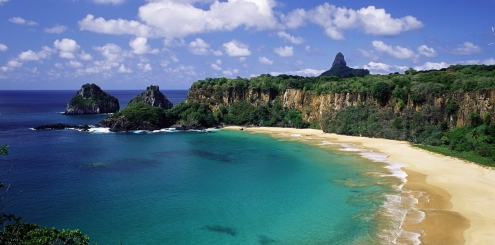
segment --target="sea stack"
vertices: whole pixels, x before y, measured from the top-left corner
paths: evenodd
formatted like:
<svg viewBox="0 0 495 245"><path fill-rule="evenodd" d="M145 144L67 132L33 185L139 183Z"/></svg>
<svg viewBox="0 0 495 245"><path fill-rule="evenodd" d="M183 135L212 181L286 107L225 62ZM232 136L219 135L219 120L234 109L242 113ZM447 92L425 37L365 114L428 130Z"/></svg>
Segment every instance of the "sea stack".
<svg viewBox="0 0 495 245"><path fill-rule="evenodd" d="M364 76L370 74L369 70L365 69L354 69L347 66L345 61L344 56L340 51L336 56L330 69L330 70L326 71L319 76L337 76L341 77L354 76Z"/></svg>
<svg viewBox="0 0 495 245"><path fill-rule="evenodd" d="M148 104L152 106L161 108L165 109L169 109L173 107L173 104L168 100L164 94L159 91L159 86L155 85L150 86L145 89L147 90L142 93L133 97L129 103L129 104L142 103Z"/></svg>
<svg viewBox="0 0 495 245"><path fill-rule="evenodd" d="M65 114L69 115L82 114L116 113L120 108L118 99L111 95L103 91L100 87L95 84L90 84L88 83L83 85L73 98L68 102L66 107Z"/></svg>

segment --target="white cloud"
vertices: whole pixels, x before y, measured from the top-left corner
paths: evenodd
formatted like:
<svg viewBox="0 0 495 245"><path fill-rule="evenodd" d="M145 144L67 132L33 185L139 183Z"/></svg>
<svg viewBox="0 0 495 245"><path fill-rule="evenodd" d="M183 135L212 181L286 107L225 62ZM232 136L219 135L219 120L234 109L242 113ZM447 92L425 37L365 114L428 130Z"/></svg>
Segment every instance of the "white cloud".
<svg viewBox="0 0 495 245"><path fill-rule="evenodd" d="M368 58L372 60L378 60L378 57L373 50L369 50L369 51L361 49L357 49L358 53L359 51L363 57Z"/></svg>
<svg viewBox="0 0 495 245"><path fill-rule="evenodd" d="M421 45L421 46L417 48L419 54L423 55L427 57L435 57L437 56L437 52L435 51L436 50L425 45Z"/></svg>
<svg viewBox="0 0 495 245"><path fill-rule="evenodd" d="M132 52L132 53L140 55L144 54L148 54L148 53L152 54L156 54L160 51L157 49L151 49L151 48L147 43L147 38L143 37L137 37L129 42L130 47L133 49Z"/></svg>
<svg viewBox="0 0 495 245"><path fill-rule="evenodd" d="M259 57L259 62L266 65L272 65L273 63L273 61L268 59L269 58L267 58L263 56L264 57Z"/></svg>
<svg viewBox="0 0 495 245"><path fill-rule="evenodd" d="M228 76L233 76L233 75L238 73L240 71L237 69L228 69L230 70L225 70L221 73L223 73L223 75Z"/></svg>
<svg viewBox="0 0 495 245"><path fill-rule="evenodd" d="M272 29L276 27L278 23L277 19L273 12L272 8L276 5L274 0L229 0L224 2L216 1L206 1L211 3L210 7L200 8L196 7L192 4L198 1L181 1L165 0L163 1L152 1L139 8L139 18L146 24L154 29L157 36L170 38L179 37L184 37L189 35L215 31L230 31L242 26L251 29L259 30Z"/></svg>
<svg viewBox="0 0 495 245"><path fill-rule="evenodd" d="M93 15L88 14L84 19L78 22L80 30L86 30L98 33L111 34L119 35L124 34L134 35L140 37L149 37L153 36L151 28L137 21L132 20L130 21L121 19L113 20L106 20L100 17L95 19Z"/></svg>
<svg viewBox="0 0 495 245"><path fill-rule="evenodd" d="M271 75L276 76L283 74L291 75L306 76L318 76L322 74L325 70L307 69L301 69L301 70L282 72L270 72Z"/></svg>
<svg viewBox="0 0 495 245"><path fill-rule="evenodd" d="M490 58L488 59L487 59L483 61L482 60L482 64L489 65L495 65L495 60L494 58Z"/></svg>
<svg viewBox="0 0 495 245"><path fill-rule="evenodd" d="M70 61L66 63L69 66L74 68L78 68L83 67L82 63L78 62L79 61L70 60Z"/></svg>
<svg viewBox="0 0 495 245"><path fill-rule="evenodd" d="M100 52L103 57L110 63L118 63L124 61L126 57L130 57L131 55L125 51L122 50L118 45L111 43L101 46L94 47L95 50Z"/></svg>
<svg viewBox="0 0 495 245"><path fill-rule="evenodd" d="M29 51L22 52L22 53L18 55L18 59L21 61L35 61L40 59L37 54L33 51L31 50L27 50Z"/></svg>
<svg viewBox="0 0 495 245"><path fill-rule="evenodd" d="M483 50L478 46L477 46L470 42L465 42L457 48L453 50L450 52L456 55L469 55L477 53L479 53Z"/></svg>
<svg viewBox="0 0 495 245"><path fill-rule="evenodd" d="M379 62L370 62L362 68L370 70L370 73L377 74L386 74L395 72L399 72L404 71L408 69L408 67L404 66L402 66L390 65Z"/></svg>
<svg viewBox="0 0 495 245"><path fill-rule="evenodd" d="M400 59L406 59L413 58L415 57L415 53L411 50L410 49L399 46L391 47L393 46L387 45L381 41L373 41L372 44L374 48L378 51L387 53L388 54L393 57Z"/></svg>
<svg viewBox="0 0 495 245"><path fill-rule="evenodd" d="M219 50L212 50L213 55L218 56L223 56L223 52Z"/></svg>
<svg viewBox="0 0 495 245"><path fill-rule="evenodd" d="M21 67L22 65L22 63L15 59L11 60L10 59L7 63L7 66L13 68L17 67Z"/></svg>
<svg viewBox="0 0 495 245"><path fill-rule="evenodd" d="M431 62L427 62L423 64L424 65L414 67L415 70L438 70L444 68L446 68L450 65L444 62L437 63Z"/></svg>
<svg viewBox="0 0 495 245"><path fill-rule="evenodd" d="M286 47L279 47L274 49L274 52L280 56L281 57L290 57L294 55L293 47L289 46L284 46Z"/></svg>
<svg viewBox="0 0 495 245"><path fill-rule="evenodd" d="M8 49L9 48L5 45L0 43L0 51L7 51Z"/></svg>
<svg viewBox="0 0 495 245"><path fill-rule="evenodd" d="M330 38L337 40L341 40L345 39L343 31L350 29L361 29L364 33L379 36L390 36L397 35L403 32L418 29L423 27L423 23L412 16L407 16L400 18L394 18L383 9L378 9L373 6L356 10L324 3L324 4L310 10L297 9L289 13L287 16L283 15L282 18L286 27L291 28L297 28L305 24L306 20L322 27Z"/></svg>
<svg viewBox="0 0 495 245"><path fill-rule="evenodd" d="M126 34L144 37L163 37L171 39L184 37L195 34L217 31L230 31L242 26L248 29L260 30L273 29L279 25L277 18L273 12L272 8L276 6L275 0L242 0L214 1L200 1L152 0L140 7L138 12L139 21L134 20L114 19L106 20L100 17L96 18L92 15L87 15L83 20L79 21L79 26L81 30L86 30L100 33L113 34ZM205 4L211 4L207 7L201 8L194 5L198 2ZM101 2L122 2L117 0L98 0Z"/></svg>
<svg viewBox="0 0 495 245"><path fill-rule="evenodd" d="M76 53L80 48L80 47L76 42L75 40L65 38L60 41L57 39L54 43L54 47L60 51L59 56L62 58L71 59L75 59L76 57Z"/></svg>
<svg viewBox="0 0 495 245"><path fill-rule="evenodd" d="M21 17L12 17L14 18L10 18L9 21L16 24L23 25L34 26L39 24L33 21L30 21L26 20Z"/></svg>
<svg viewBox="0 0 495 245"><path fill-rule="evenodd" d="M283 21L285 26L289 28L295 29L300 27L304 25L306 21L307 12L303 9L295 9L287 15L282 15L281 18Z"/></svg>
<svg viewBox="0 0 495 245"><path fill-rule="evenodd" d="M130 68L126 68L124 64L121 64L118 69L118 73L132 73L132 70Z"/></svg>
<svg viewBox="0 0 495 245"><path fill-rule="evenodd" d="M192 76L196 76L198 74L195 72L195 68L193 66L181 65L177 66L179 67L173 68L167 68L166 67L165 72L172 74L177 74L175 75L181 76L184 74Z"/></svg>
<svg viewBox="0 0 495 245"><path fill-rule="evenodd" d="M210 53L209 48L210 45L203 40L199 38L196 38L195 40L189 43L189 48L190 52L196 55L206 55Z"/></svg>
<svg viewBox="0 0 495 245"><path fill-rule="evenodd" d="M163 42L165 47L180 47L185 46L185 40L181 38L180 39L172 38L165 38Z"/></svg>
<svg viewBox="0 0 495 245"><path fill-rule="evenodd" d="M124 0L93 0L94 3L99 4L112 4L117 5L122 3L126 1Z"/></svg>
<svg viewBox="0 0 495 245"><path fill-rule="evenodd" d="M144 64L146 63L139 63L137 64L138 68L140 68L142 71L147 72L152 71L152 68L150 64L148 63Z"/></svg>
<svg viewBox="0 0 495 245"><path fill-rule="evenodd" d="M247 56L251 55L251 51L249 51L249 47L246 45L236 40L232 40L232 41L223 44L223 46L225 50L229 56Z"/></svg>
<svg viewBox="0 0 495 245"><path fill-rule="evenodd" d="M221 70L223 69L217 64L216 63L212 63L210 66L212 69L220 71Z"/></svg>
<svg viewBox="0 0 495 245"><path fill-rule="evenodd" d="M0 6L4 3L8 2L10 0L0 0Z"/></svg>
<svg viewBox="0 0 495 245"><path fill-rule="evenodd" d="M81 60L83 60L87 61L92 60L92 56L89 54L84 52L84 51L80 51L82 52L78 55Z"/></svg>
<svg viewBox="0 0 495 245"><path fill-rule="evenodd" d="M280 31L276 34L281 38L287 40L294 44L302 44L304 41L304 39L300 37L296 37L292 36L289 34L283 31Z"/></svg>
<svg viewBox="0 0 495 245"><path fill-rule="evenodd" d="M45 28L44 31L46 33L57 33L59 34L65 32L67 30L67 26L61 25L56 25L53 27L49 28Z"/></svg>
<svg viewBox="0 0 495 245"><path fill-rule="evenodd" d="M33 61L38 61L40 60L49 58L53 52L53 50L48 47L44 46L43 46L41 51L37 52L30 50L22 52L15 58L9 60L6 65L2 67L2 71L11 71L14 69L12 68L17 68L22 66L24 62Z"/></svg>

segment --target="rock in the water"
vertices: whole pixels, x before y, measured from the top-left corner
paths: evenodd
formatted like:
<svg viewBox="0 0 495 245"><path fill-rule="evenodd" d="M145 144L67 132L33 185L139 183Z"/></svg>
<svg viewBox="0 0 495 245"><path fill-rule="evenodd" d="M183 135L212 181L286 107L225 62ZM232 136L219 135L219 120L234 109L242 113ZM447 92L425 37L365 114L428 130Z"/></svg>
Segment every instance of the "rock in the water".
<svg viewBox="0 0 495 245"><path fill-rule="evenodd" d="M338 76L342 77L353 76L364 76L369 74L369 70L365 69L354 69L347 66L343 54L339 52L336 56L330 70L326 71L319 76Z"/></svg>
<svg viewBox="0 0 495 245"><path fill-rule="evenodd" d="M161 108L165 109L169 109L173 107L173 104L166 98L164 94L159 91L159 86L155 86L151 85L152 86L147 87L146 91L132 98L129 104L143 103L148 104L152 106Z"/></svg>
<svg viewBox="0 0 495 245"><path fill-rule="evenodd" d="M77 92L76 96L71 99L67 104L67 107L64 114L74 115L72 114L88 114L109 113L113 113L117 112L120 108L118 99L111 95L101 90L101 88L95 84L90 84L88 83L83 85L81 89Z"/></svg>
<svg viewBox="0 0 495 245"><path fill-rule="evenodd" d="M89 131L90 128L89 125L85 124L81 126L79 125L71 125L59 123L55 124L47 124L38 126L33 129L38 130L47 130L51 129L55 130L70 129L75 129L83 131Z"/></svg>

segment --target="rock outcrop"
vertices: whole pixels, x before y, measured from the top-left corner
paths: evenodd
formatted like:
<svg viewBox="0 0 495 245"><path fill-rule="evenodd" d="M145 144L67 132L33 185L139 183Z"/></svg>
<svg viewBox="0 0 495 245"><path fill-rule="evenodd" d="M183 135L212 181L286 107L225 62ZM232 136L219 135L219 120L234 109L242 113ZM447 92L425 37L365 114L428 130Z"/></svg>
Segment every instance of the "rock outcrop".
<svg viewBox="0 0 495 245"><path fill-rule="evenodd" d="M355 69L348 67L344 58L343 54L339 52L336 56L333 63L331 68L320 75L321 76L333 76L346 77L351 75L354 76L364 76L370 74L369 70L365 69Z"/></svg>
<svg viewBox="0 0 495 245"><path fill-rule="evenodd" d="M164 94L159 91L159 86L155 86L151 85L152 86L147 87L146 91L132 98L129 104L143 103L148 104L152 106L161 108L165 109L169 109L173 107L173 104L168 100Z"/></svg>
<svg viewBox="0 0 495 245"><path fill-rule="evenodd" d="M65 114L69 115L80 114L91 114L108 113L112 113L117 112L120 108L118 99L111 95L101 90L101 88L95 84L90 84L88 83L83 85L81 89L77 92L76 96L71 99L67 104Z"/></svg>
<svg viewBox="0 0 495 245"><path fill-rule="evenodd" d="M59 123L55 124L47 124L38 126L33 129L38 130L57 130L70 129L74 129L84 131L89 131L90 128L89 125L85 124L81 126L79 125L71 125Z"/></svg>

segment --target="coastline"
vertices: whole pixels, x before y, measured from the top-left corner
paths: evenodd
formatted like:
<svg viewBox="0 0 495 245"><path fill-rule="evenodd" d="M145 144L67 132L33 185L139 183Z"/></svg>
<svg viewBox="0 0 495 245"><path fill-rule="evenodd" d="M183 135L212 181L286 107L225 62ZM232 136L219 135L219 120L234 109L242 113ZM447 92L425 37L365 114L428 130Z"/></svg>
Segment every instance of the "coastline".
<svg viewBox="0 0 495 245"><path fill-rule="evenodd" d="M406 182L403 189L418 200L414 207L426 215L419 223L411 221L415 219L413 214L407 214L402 226L403 230L420 234L419 240L424 244L491 244L495 239L495 211L492 207L495 203L495 170L464 161L412 147L409 142L372 138L326 134L320 130L312 129L254 127L243 129L248 132L257 133L279 134L293 135L300 135L306 137L317 137L329 142L340 144L348 143L387 154L389 161L407 164L401 169L407 173ZM224 128L230 130L239 130L239 126ZM295 141L299 137L292 137ZM399 235L398 242L402 239Z"/></svg>

